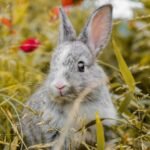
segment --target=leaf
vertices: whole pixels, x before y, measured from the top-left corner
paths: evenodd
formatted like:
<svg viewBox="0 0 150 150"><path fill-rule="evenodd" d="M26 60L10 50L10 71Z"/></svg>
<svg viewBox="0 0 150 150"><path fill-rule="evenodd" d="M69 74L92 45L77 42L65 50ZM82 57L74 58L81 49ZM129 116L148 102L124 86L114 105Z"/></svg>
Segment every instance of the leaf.
<svg viewBox="0 0 150 150"><path fill-rule="evenodd" d="M100 119L99 120L99 115L100 114L96 113L96 122L97 136L97 150L104 150L105 145L104 132L102 123Z"/></svg>
<svg viewBox="0 0 150 150"><path fill-rule="evenodd" d="M119 108L119 112L122 113L126 111L127 107L129 104L132 99L133 101L133 97L134 98L132 93L127 93L126 97L125 98L122 102Z"/></svg>
<svg viewBox="0 0 150 150"><path fill-rule="evenodd" d="M126 63L121 54L121 53L116 44L114 40L113 42L114 50L117 60L118 61L119 69L123 78L125 82L128 86L130 91L133 92L135 91L135 82L134 78L131 73Z"/></svg>

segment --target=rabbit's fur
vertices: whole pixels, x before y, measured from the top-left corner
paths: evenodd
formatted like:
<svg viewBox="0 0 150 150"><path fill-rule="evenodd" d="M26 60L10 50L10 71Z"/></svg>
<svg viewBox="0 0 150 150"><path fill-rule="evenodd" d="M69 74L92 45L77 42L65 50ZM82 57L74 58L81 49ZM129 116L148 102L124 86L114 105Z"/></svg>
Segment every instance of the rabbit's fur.
<svg viewBox="0 0 150 150"><path fill-rule="evenodd" d="M59 43L54 52L52 56L51 62L50 71L47 78L43 84L31 97L27 102L27 105L34 111L30 111L28 108L24 109L23 114L21 121L23 134L26 140L26 144L29 146L36 144L45 144L50 143L58 139L59 135L61 134L60 130L67 124L68 115L72 110L73 105L76 99L80 94L85 89L95 83L102 81L99 85L92 90L82 100L78 111L70 129L74 128L74 130L70 131L65 138L64 146L62 149L69 149L70 141L73 149L78 147L78 143L83 141L88 142L96 142L96 137L95 126L89 128L86 132L78 133L72 133L73 131L81 128L85 124L95 119L95 113L98 112L101 118L109 118L116 119L116 111L112 102L110 96L106 83L106 76L103 70L96 62L96 57L101 49L104 48L109 38L111 32L112 20L112 9L111 5L106 5L99 8L92 14L87 23L81 34L77 38L75 32L69 20L62 9L60 9L60 17L62 22L60 28ZM103 124L109 126L115 123L115 121L107 119L103 121ZM59 83L66 86L61 92L55 87ZM48 149L53 149L54 147Z"/></svg>

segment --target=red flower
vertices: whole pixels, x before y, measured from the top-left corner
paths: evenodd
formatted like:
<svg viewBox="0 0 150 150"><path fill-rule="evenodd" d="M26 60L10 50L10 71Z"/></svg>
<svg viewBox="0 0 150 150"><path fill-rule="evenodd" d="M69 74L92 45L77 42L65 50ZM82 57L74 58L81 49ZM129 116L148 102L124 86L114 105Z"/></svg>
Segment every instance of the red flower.
<svg viewBox="0 0 150 150"><path fill-rule="evenodd" d="M30 52L34 51L35 49L39 47L40 43L37 39L33 38L28 38L30 39L25 39L27 40L23 41L20 47L21 50L27 53Z"/></svg>
<svg viewBox="0 0 150 150"><path fill-rule="evenodd" d="M57 16L59 16L59 7L54 7L51 11Z"/></svg>
<svg viewBox="0 0 150 150"><path fill-rule="evenodd" d="M68 6L73 5L73 0L62 0L62 5L64 6Z"/></svg>
<svg viewBox="0 0 150 150"><path fill-rule="evenodd" d="M8 19L4 17L2 18L0 18L0 22L10 28L12 27L12 22Z"/></svg>
<svg viewBox="0 0 150 150"><path fill-rule="evenodd" d="M58 19L59 15L59 8L57 7L55 7L51 9L49 13L50 18L50 22L52 22Z"/></svg>
<svg viewBox="0 0 150 150"><path fill-rule="evenodd" d="M16 32L17 31L13 30L12 26L13 27L11 20L7 18L3 17L4 18L0 18L0 23L1 23L9 28L11 32L9 33L12 34L16 34Z"/></svg>
<svg viewBox="0 0 150 150"><path fill-rule="evenodd" d="M59 7L55 7L51 9L49 13L50 19L51 23L52 22L58 19L59 17ZM69 14L69 7L63 7L64 11L68 14Z"/></svg>
<svg viewBox="0 0 150 150"><path fill-rule="evenodd" d="M62 0L62 6L67 6L76 5L80 4L83 0Z"/></svg>

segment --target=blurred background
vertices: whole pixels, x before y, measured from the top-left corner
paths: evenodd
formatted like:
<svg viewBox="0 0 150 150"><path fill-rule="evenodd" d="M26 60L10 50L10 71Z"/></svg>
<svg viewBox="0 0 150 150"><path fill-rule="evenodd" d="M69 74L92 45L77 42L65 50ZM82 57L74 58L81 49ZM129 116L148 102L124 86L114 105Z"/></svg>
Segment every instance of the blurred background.
<svg viewBox="0 0 150 150"><path fill-rule="evenodd" d="M73 24L78 33L80 32L91 12L98 7L110 2L113 6L113 24L112 37L108 45L99 57L98 60L99 64L104 68L109 78L110 82L109 86L111 91L113 100L120 116L120 120L117 127L112 128L113 132L117 135L117 138L113 139L108 147L124 150L125 149L150 150L150 66L150 0L57 0L53 1L47 0L38 0L34 1L26 0L0 0L0 149L11 149L15 150L21 142L16 127L16 122L19 122L19 115L24 106L24 103L28 98L40 85L48 73L51 54L54 48L57 44L59 21L59 6L63 7ZM116 56L118 52L120 57Z"/></svg>

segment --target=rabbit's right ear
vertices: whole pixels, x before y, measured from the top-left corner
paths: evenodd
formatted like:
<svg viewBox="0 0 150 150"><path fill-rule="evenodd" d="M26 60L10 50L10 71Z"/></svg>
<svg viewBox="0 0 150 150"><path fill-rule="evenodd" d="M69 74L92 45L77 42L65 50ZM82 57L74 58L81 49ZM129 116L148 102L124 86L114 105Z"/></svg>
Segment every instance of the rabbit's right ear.
<svg viewBox="0 0 150 150"><path fill-rule="evenodd" d="M91 16L81 34L80 34L78 39L84 43L89 47L95 57L99 53L100 49L101 49L105 47L110 36L112 25L112 6L108 4L109 5L105 5L97 9Z"/></svg>
<svg viewBox="0 0 150 150"><path fill-rule="evenodd" d="M59 10L61 22L60 26L59 37L59 44L60 44L66 41L71 41L75 40L76 36L76 33L69 19L66 14L62 8L59 9Z"/></svg>

